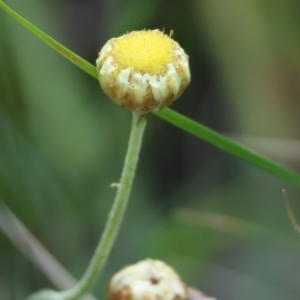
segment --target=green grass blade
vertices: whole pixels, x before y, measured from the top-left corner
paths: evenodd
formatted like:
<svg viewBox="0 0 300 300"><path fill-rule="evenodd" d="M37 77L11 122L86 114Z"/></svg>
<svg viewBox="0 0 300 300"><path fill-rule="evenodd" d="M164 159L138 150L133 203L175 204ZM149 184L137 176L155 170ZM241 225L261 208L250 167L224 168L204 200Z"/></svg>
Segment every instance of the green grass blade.
<svg viewBox="0 0 300 300"><path fill-rule="evenodd" d="M278 164L256 152L224 136L192 120L170 109L165 109L156 113L156 114L165 120L178 127L225 151L241 159L286 181L300 187L300 176L294 172Z"/></svg>
<svg viewBox="0 0 300 300"><path fill-rule="evenodd" d="M14 11L8 6L0 0L0 8L1 8L20 23L40 39L60 54L77 66L86 72L90 75L98 79L98 77L95 66L86 61L59 43L49 36L33 25Z"/></svg>
<svg viewBox="0 0 300 300"><path fill-rule="evenodd" d="M300 175L268 159L246 147L220 134L170 109L162 109L164 110L154 113L158 116L178 127L211 144L265 171L292 184L300 187ZM60 54L69 60L74 64L98 80L98 76L96 71L96 67L86 61L65 47L60 44L37 28L15 12L0 0L0 7L14 18L39 38Z"/></svg>

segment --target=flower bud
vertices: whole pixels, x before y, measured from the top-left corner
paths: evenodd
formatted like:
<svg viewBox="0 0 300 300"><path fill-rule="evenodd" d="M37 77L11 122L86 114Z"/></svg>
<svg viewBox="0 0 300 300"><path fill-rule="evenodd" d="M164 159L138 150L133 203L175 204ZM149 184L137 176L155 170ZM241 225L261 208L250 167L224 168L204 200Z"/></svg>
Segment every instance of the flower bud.
<svg viewBox="0 0 300 300"><path fill-rule="evenodd" d="M117 38L113 38L108 41L100 51L96 63L100 84L104 92L116 103L128 109L143 113L156 111L172 104L174 100L178 98L190 82L190 74L188 61L188 57L178 43L162 32L158 30L143 30L141 31L134 31Z"/></svg>
<svg viewBox="0 0 300 300"><path fill-rule="evenodd" d="M107 291L108 300L187 300L187 288L176 272L162 261L157 260L145 259L147 260L141 261L134 265L128 266L124 268L113 276L109 283Z"/></svg>

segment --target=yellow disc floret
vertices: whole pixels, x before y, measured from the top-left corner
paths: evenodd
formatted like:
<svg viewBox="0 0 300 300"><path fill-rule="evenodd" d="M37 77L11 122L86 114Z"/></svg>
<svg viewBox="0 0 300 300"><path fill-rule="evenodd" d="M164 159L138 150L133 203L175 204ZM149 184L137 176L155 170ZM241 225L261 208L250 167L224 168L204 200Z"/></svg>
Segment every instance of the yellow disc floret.
<svg viewBox="0 0 300 300"><path fill-rule="evenodd" d="M165 71L167 64L172 62L174 47L173 41L170 38L159 31L147 31L136 31L127 35L122 39L116 39L113 44L113 51L116 61L125 68L130 66L134 72L140 72L141 74L150 73L157 73Z"/></svg>
<svg viewBox="0 0 300 300"><path fill-rule="evenodd" d="M100 84L104 92L114 101L123 107L143 113L158 110L164 107L171 105L174 100L179 97L190 81L190 74L188 62L188 57L178 43L162 32L158 30L144 30L142 31L134 31L118 38L114 38L108 41L101 50L98 58L96 62Z"/></svg>

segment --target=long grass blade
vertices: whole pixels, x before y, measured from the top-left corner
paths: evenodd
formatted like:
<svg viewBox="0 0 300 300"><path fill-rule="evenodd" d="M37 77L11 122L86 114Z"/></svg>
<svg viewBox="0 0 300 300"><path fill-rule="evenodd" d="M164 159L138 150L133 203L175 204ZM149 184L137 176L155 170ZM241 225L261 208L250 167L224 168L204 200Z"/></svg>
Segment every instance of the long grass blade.
<svg viewBox="0 0 300 300"><path fill-rule="evenodd" d="M75 285L76 281L74 277L67 272L64 268L48 251L31 233L25 226L4 203L0 199L0 229L17 248L34 264L39 268L58 289L64 290ZM91 294L81 298L85 300L95 300L97 299Z"/></svg>
<svg viewBox="0 0 300 300"><path fill-rule="evenodd" d="M263 170L296 186L300 186L300 175L282 166L271 160L248 148L190 119L170 109L164 109L155 113L155 114L174 125L215 146ZM0 0L0 7L53 49L90 75L97 79L98 78L95 66L86 61L47 35L15 12L8 6Z"/></svg>
<svg viewBox="0 0 300 300"><path fill-rule="evenodd" d="M6 12L20 23L40 39L60 54L84 71L90 75L97 79L98 77L95 66L94 66L59 43L29 22L13 10L7 5L4 2L0 1L0 7Z"/></svg>
<svg viewBox="0 0 300 300"><path fill-rule="evenodd" d="M273 161L250 149L202 125L170 109L165 109L156 113L157 115L174 125L184 130L209 143L253 165L290 183L296 186L300 186L300 176L294 172L280 165Z"/></svg>

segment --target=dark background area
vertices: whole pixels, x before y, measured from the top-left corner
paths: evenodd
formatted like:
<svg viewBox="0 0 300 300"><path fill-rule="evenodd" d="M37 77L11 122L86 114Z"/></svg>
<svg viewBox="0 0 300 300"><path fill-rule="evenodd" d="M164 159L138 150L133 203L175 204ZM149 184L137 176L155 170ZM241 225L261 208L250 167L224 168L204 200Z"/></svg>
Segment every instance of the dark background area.
<svg viewBox="0 0 300 300"><path fill-rule="evenodd" d="M107 282L110 276L122 267L148 257L163 260L173 266L187 283L220 300L280 299L295 300L300 297L300 237L294 232L286 213L281 192L282 188L286 189L294 211L300 217L300 190L253 167L174 127L150 114L135 181L124 223L104 272L94 291L96 296L103 300ZM154 29L174 30L174 37L190 56L192 82L181 98L174 103L173 109L219 132L227 135L300 173L299 115L300 111L300 2L295 0L226 0L146 0L26 1L6 0L8 4L28 20L74 52L94 64L100 49L107 40L133 30ZM0 198L70 273L79 279L85 269L101 234L115 193L109 186L119 179L129 135L131 114L113 103L100 91L99 83L49 48L4 12L0 10ZM30 293L43 287L53 287L50 281L13 246L5 234L0 232L0 299L23 299ZM226 226L208 213L216 213L245 221L253 229L249 231L242 227Z"/></svg>

